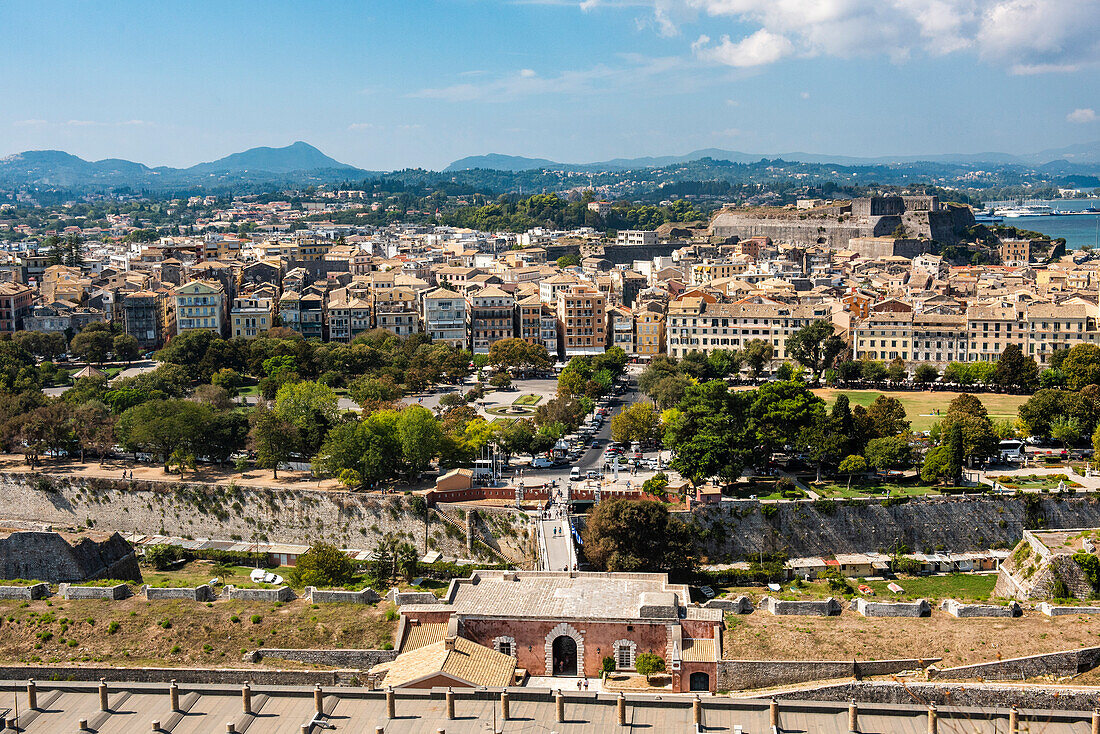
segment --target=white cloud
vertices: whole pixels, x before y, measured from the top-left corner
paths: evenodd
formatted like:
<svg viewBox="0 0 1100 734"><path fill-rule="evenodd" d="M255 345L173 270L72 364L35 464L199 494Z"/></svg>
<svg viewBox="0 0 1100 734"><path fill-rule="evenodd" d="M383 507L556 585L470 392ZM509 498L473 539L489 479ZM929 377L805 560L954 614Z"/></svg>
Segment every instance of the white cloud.
<svg viewBox="0 0 1100 734"><path fill-rule="evenodd" d="M1068 122L1081 124L1094 122L1099 119L1096 112L1090 108L1078 108L1068 114L1066 118Z"/></svg>
<svg viewBox="0 0 1100 734"><path fill-rule="evenodd" d="M805 100L810 98L811 94L807 91L804 91L800 93L800 97Z"/></svg>
<svg viewBox="0 0 1100 734"><path fill-rule="evenodd" d="M356 131L357 130L365 130L376 129L378 126L372 123L360 122L362 123L353 123L348 126L348 130Z"/></svg>
<svg viewBox="0 0 1100 734"><path fill-rule="evenodd" d="M883 56L899 64L915 55L938 56L962 52L972 53L985 62L1022 74L1067 72L1100 63L1100 2L1096 0L650 0L655 23L675 27L691 21L705 22L709 34L727 29L730 40L708 50L710 60L739 67L771 63L790 56L809 58L825 56L845 58Z"/></svg>
<svg viewBox="0 0 1100 734"><path fill-rule="evenodd" d="M709 45L709 38L703 35L693 45L693 50L701 59L739 68L760 66L773 63L793 53L794 47L790 40L783 36L772 33L762 28L751 35L737 42L732 42L729 35L724 35L719 43L714 46Z"/></svg>
<svg viewBox="0 0 1100 734"><path fill-rule="evenodd" d="M520 69L519 73L520 77L525 78L532 78L537 76L537 74L533 69Z"/></svg>

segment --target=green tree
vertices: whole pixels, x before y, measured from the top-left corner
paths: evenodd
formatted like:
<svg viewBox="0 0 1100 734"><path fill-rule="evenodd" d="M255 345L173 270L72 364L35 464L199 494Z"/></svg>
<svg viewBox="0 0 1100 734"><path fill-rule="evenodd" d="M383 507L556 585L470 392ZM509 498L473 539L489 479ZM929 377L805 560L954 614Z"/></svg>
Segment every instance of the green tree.
<svg viewBox="0 0 1100 734"><path fill-rule="evenodd" d="M106 361L113 344L112 336L107 326L101 323L92 323L87 326L79 333L73 337L70 347L70 351L79 358L88 362L101 363Z"/></svg>
<svg viewBox="0 0 1100 734"><path fill-rule="evenodd" d="M664 659L655 653L645 652L637 655L635 661L635 668L639 674L644 675L648 683L653 675L664 672L666 668Z"/></svg>
<svg viewBox="0 0 1100 734"><path fill-rule="evenodd" d="M695 555L686 526L671 517L665 504L658 502L611 498L601 502L592 509L582 533L586 557L597 569L611 571L667 571L692 567Z"/></svg>
<svg viewBox="0 0 1100 734"><path fill-rule="evenodd" d="M1025 356L1020 346L1016 344L1008 344L998 359L994 376L994 383L1004 387L1017 387L1027 390L1035 390L1038 386L1038 368L1034 358Z"/></svg>
<svg viewBox="0 0 1100 734"><path fill-rule="evenodd" d="M111 414L106 405L98 401L89 401L75 408L74 414L73 427L80 446L80 462L84 462L86 449L91 449L99 455L101 463L114 444L114 431L117 418Z"/></svg>
<svg viewBox="0 0 1100 734"><path fill-rule="evenodd" d="M935 382L939 377L939 371L934 365L925 363L918 366L914 373L914 379L917 383L924 384L930 384Z"/></svg>
<svg viewBox="0 0 1100 734"><path fill-rule="evenodd" d="M314 544L304 553L298 557L296 564L288 575L291 585L297 588L308 586L323 588L341 587L353 583L355 575L355 565L353 560L336 546L322 542Z"/></svg>
<svg viewBox="0 0 1100 734"><path fill-rule="evenodd" d="M123 361L128 363L137 359L140 354L139 344L136 338L129 334L120 334L114 337L112 344L111 351L115 361Z"/></svg>
<svg viewBox="0 0 1100 734"><path fill-rule="evenodd" d="M300 443L298 449L302 454L311 456L317 451L331 427L336 424L339 415L338 398L332 388L314 381L302 381L295 383L286 384L279 388L275 399L274 410L278 417L294 425L298 432Z"/></svg>
<svg viewBox="0 0 1100 734"><path fill-rule="evenodd" d="M769 382L752 393L752 403L750 407L750 426L755 434L756 442L764 454L775 452L787 445L795 445L802 430L812 425L817 416L824 412L824 401L812 393L805 384L797 381Z"/></svg>
<svg viewBox="0 0 1100 734"><path fill-rule="evenodd" d="M571 253L559 257L555 262L557 266L562 269L569 267L580 265L580 259L578 255Z"/></svg>
<svg viewBox="0 0 1100 734"><path fill-rule="evenodd" d="M431 461L438 454L443 434L438 422L430 411L418 405L414 405L400 411L396 423L397 433L402 449L402 456L410 480L416 481L429 466Z"/></svg>
<svg viewBox="0 0 1100 734"><path fill-rule="evenodd" d="M1050 426L1050 431L1051 437L1059 441L1063 445L1063 449L1068 449L1070 445L1075 445L1081 438L1081 428L1079 422L1075 419L1071 417L1058 416L1051 421Z"/></svg>
<svg viewBox="0 0 1100 734"><path fill-rule="evenodd" d="M879 395L867 409L867 415L870 421L874 437L883 437L894 436L903 434L908 435L910 431L910 424L906 419L906 412L900 400L896 398Z"/></svg>
<svg viewBox="0 0 1100 734"><path fill-rule="evenodd" d="M860 375L862 380L866 382L879 382L886 379L888 375L887 367L880 361L865 359L860 362Z"/></svg>
<svg viewBox="0 0 1100 734"><path fill-rule="evenodd" d="M676 452L670 466L697 487L714 475L731 482L738 478L755 445L755 440L746 419L753 395L739 391L730 391L722 381L714 381L690 386L678 406L664 413L664 445Z"/></svg>
<svg viewBox="0 0 1100 734"><path fill-rule="evenodd" d="M848 475L848 488L850 488L853 475L866 473L868 466L866 459L862 456L858 455L849 455L840 462L838 469L840 473Z"/></svg>
<svg viewBox="0 0 1100 734"><path fill-rule="evenodd" d="M754 378L758 377L772 359L774 354L774 347L770 342L760 339L752 339L746 343L741 352L745 362L749 367L751 373Z"/></svg>
<svg viewBox="0 0 1100 734"><path fill-rule="evenodd" d="M191 401L179 399L148 401L128 409L120 415L117 430L122 446L134 451L140 450L160 456L165 470L169 471L169 464L173 454L182 449L185 453L193 453L192 448L205 431L210 417L210 412L208 408Z"/></svg>
<svg viewBox="0 0 1100 734"><path fill-rule="evenodd" d="M1071 348L1062 362L1060 369L1065 376L1068 388L1072 390L1079 390L1088 385L1100 384L1100 346L1088 343L1080 343Z"/></svg>
<svg viewBox="0 0 1100 734"><path fill-rule="evenodd" d="M787 337L787 354L812 373L815 381L820 377L822 372L832 366L837 356L844 348L844 340L834 334L833 324L818 318Z"/></svg>
<svg viewBox="0 0 1100 734"><path fill-rule="evenodd" d="M506 338L493 343L488 354L489 363L503 369L514 368L523 372L534 370L544 370L550 367L551 361L545 345L533 344L518 338Z"/></svg>
<svg viewBox="0 0 1100 734"><path fill-rule="evenodd" d="M358 421L340 424L333 429L326 438L315 460L315 464L322 473L338 476L346 469L356 470L364 485L370 485L393 478L402 464L403 452L402 441L398 433L399 413L393 410L379 410ZM415 418L410 425L410 436L415 434Z"/></svg>
<svg viewBox="0 0 1100 734"><path fill-rule="evenodd" d="M867 443L865 455L868 464L881 471L896 469L906 469L911 463L912 452L907 438L900 436L885 437L873 439Z"/></svg>
<svg viewBox="0 0 1100 734"><path fill-rule="evenodd" d="M642 402L632 404L611 419L611 436L616 441L625 443L638 442L645 442L656 438L660 425L660 417L651 404Z"/></svg>
<svg viewBox="0 0 1100 734"><path fill-rule="evenodd" d="M277 479L278 466L289 461L300 440L298 429L293 423L279 416L277 412L265 406L260 406L253 412L250 421L249 443L256 454L258 466L273 470L273 479Z"/></svg>

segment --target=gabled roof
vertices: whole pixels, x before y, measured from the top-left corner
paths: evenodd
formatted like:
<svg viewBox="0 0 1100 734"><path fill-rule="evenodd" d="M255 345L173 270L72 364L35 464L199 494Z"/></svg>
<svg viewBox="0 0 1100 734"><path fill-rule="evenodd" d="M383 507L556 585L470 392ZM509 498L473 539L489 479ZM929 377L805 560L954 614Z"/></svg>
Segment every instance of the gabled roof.
<svg viewBox="0 0 1100 734"><path fill-rule="evenodd" d="M517 659L460 637L449 640L441 640L399 655L392 661L372 668L372 673L386 673L383 682L388 686L397 687L406 686L441 674L453 679L458 684L489 687L504 687L513 683Z"/></svg>

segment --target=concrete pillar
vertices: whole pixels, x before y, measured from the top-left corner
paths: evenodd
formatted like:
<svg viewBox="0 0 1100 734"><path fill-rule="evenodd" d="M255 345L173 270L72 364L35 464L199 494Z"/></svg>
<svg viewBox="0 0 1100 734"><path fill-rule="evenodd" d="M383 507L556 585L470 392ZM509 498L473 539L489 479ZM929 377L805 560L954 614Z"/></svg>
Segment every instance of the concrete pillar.
<svg viewBox="0 0 1100 734"><path fill-rule="evenodd" d="M88 721L85 719L79 719L78 722L78 731L88 731Z"/></svg>
<svg viewBox="0 0 1100 734"><path fill-rule="evenodd" d="M702 725L702 703L700 698L697 694L692 701L693 722L697 727Z"/></svg>
<svg viewBox="0 0 1100 734"><path fill-rule="evenodd" d="M849 732L854 733L859 732L858 723L858 707L854 699L849 701L848 713L849 727Z"/></svg>
<svg viewBox="0 0 1100 734"><path fill-rule="evenodd" d="M1017 705L1013 705L1010 710L1008 721L1008 734L1016 734L1019 730L1019 713Z"/></svg>
<svg viewBox="0 0 1100 734"><path fill-rule="evenodd" d="M302 724L300 728L300 734L310 734L311 726L308 724Z"/></svg>
<svg viewBox="0 0 1100 734"><path fill-rule="evenodd" d="M37 690L35 681L32 678L27 684L28 709L33 710L38 710L37 697Z"/></svg>
<svg viewBox="0 0 1100 734"><path fill-rule="evenodd" d="M376 726L375 730L375 734L384 734L384 727L382 726Z"/></svg>
<svg viewBox="0 0 1100 734"><path fill-rule="evenodd" d="M453 690L449 687L446 692L446 698L447 718L451 720L455 719L455 700Z"/></svg>
<svg viewBox="0 0 1100 734"><path fill-rule="evenodd" d="M109 711L108 698L108 688L105 679L101 679L99 686L99 691L100 711Z"/></svg>
<svg viewBox="0 0 1100 734"><path fill-rule="evenodd" d="M246 681L242 688L242 710L244 714L248 715L252 714L252 691L249 682Z"/></svg>
<svg viewBox="0 0 1100 734"><path fill-rule="evenodd" d="M170 695L170 702L171 706L170 710L173 712L177 712L180 710L179 705L179 689L174 678L170 683L169 691Z"/></svg>
<svg viewBox="0 0 1100 734"><path fill-rule="evenodd" d="M565 721L565 715L564 717L565 707L563 692L560 689L555 692L556 718L557 723L561 723Z"/></svg>
<svg viewBox="0 0 1100 734"><path fill-rule="evenodd" d="M151 732L161 732L160 720L153 720L151 723Z"/></svg>
<svg viewBox="0 0 1100 734"><path fill-rule="evenodd" d="M510 718L510 709L508 692L505 690L501 692L500 700L501 716L502 721L508 721Z"/></svg>
<svg viewBox="0 0 1100 734"><path fill-rule="evenodd" d="M314 698L315 710L318 714L323 713L323 691L319 683L314 690Z"/></svg>
<svg viewBox="0 0 1100 734"><path fill-rule="evenodd" d="M769 708L770 716L770 726L778 729L779 725L779 704L777 700L773 698L770 702Z"/></svg>
<svg viewBox="0 0 1100 734"><path fill-rule="evenodd" d="M626 703L624 694L620 692L617 699L617 720L619 726L626 726Z"/></svg>
<svg viewBox="0 0 1100 734"><path fill-rule="evenodd" d="M928 708L928 717L927 730L928 734L938 734L938 713L936 705L931 703Z"/></svg>
<svg viewBox="0 0 1100 734"><path fill-rule="evenodd" d="M231 722L227 722L226 726L226 730L227 734L235 734L236 732L235 724Z"/></svg>
<svg viewBox="0 0 1100 734"><path fill-rule="evenodd" d="M396 718L395 711L395 695L392 687L388 687L385 694L386 700L387 718L392 719Z"/></svg>
<svg viewBox="0 0 1100 734"><path fill-rule="evenodd" d="M1100 734L1100 709L1094 709L1093 711L1091 723L1091 730L1092 734Z"/></svg>

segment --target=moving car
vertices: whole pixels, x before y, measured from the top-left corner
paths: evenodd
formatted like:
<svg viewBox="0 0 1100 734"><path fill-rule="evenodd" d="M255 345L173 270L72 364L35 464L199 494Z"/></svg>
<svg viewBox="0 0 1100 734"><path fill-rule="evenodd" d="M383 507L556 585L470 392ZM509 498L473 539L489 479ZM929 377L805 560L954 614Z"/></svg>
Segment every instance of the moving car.
<svg viewBox="0 0 1100 734"><path fill-rule="evenodd" d="M540 456L534 458L532 462L532 468L549 468L554 466L554 462L550 459L544 456Z"/></svg>

